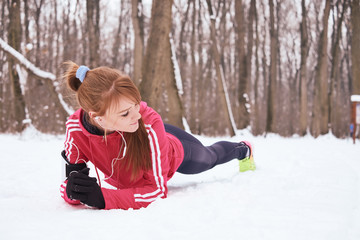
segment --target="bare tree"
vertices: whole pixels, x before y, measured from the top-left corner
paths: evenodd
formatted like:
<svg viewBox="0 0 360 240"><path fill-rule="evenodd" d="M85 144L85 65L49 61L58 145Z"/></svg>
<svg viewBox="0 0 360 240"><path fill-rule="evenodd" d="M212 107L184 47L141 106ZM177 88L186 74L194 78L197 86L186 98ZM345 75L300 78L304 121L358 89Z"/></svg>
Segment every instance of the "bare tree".
<svg viewBox="0 0 360 240"><path fill-rule="evenodd" d="M144 54L144 18L142 8L143 10L142 0L132 0L132 22L134 30L134 40L135 42L134 49L133 78L132 78L137 85L139 85L142 78L141 72L142 70L142 65Z"/></svg>
<svg viewBox="0 0 360 240"><path fill-rule="evenodd" d="M190 95L191 93L190 114L190 118L191 116L189 123L190 129L196 131L198 130L199 104L199 90L202 91L199 87L199 79L198 70L199 66L198 66L195 58L196 46L196 24L197 26L196 17L197 13L195 0L189 0L188 4L192 3L193 7L192 12L192 26L190 43L191 53L191 80L190 78L191 84L191 90Z"/></svg>
<svg viewBox="0 0 360 240"><path fill-rule="evenodd" d="M255 0L251 0L248 15L248 41L247 45L246 62L246 66L247 86L247 92L248 98L250 98L250 94L253 90L252 85L252 61L254 53L253 54L254 40L254 20L256 17L256 2ZM249 121L248 124L246 125L249 125Z"/></svg>
<svg viewBox="0 0 360 240"><path fill-rule="evenodd" d="M62 38L63 46L67 46L63 48L63 52L62 56L63 56L62 60L69 60L73 59L72 57L72 53L76 50L72 48L72 43L76 40L71 37L70 32L71 23L69 22L71 21L70 16L70 0L67 4L67 8L64 8L62 14L63 23L62 24Z"/></svg>
<svg viewBox="0 0 360 240"><path fill-rule="evenodd" d="M192 110L192 115L195 115L196 127L195 133L200 134L204 133L204 118L205 113L206 101L202 101L202 99L205 99L205 87L206 83L205 82L204 72L205 66L204 60L201 56L198 61L196 78L198 86L197 92L193 92L192 97L192 103L196 99L198 104L197 105L197 109L194 108L195 114ZM197 47L196 45L194 51L201 55L203 48L202 44L204 40L203 26L202 11L202 1L198 0L198 6L196 27L197 37ZM195 1L194 6L194 12L196 7ZM195 98L195 94L197 94L197 99Z"/></svg>
<svg viewBox="0 0 360 240"><path fill-rule="evenodd" d="M60 50L60 30L58 20L57 22L58 16L58 9L56 1L54 4L54 19L55 17L54 28L56 29L54 29L56 37L55 42L55 57L54 61L55 69L55 75L58 76L59 68L58 69L60 58L59 60Z"/></svg>
<svg viewBox="0 0 360 240"><path fill-rule="evenodd" d="M260 132L260 126L259 128L260 122L260 99L259 94L260 92L259 87L260 69L259 71L260 65L260 59L259 55L260 45L258 23L258 16L256 4L256 0L251 0L251 5L249 15L251 11L252 12L254 16L255 22L255 31L256 35L255 46L255 75L254 80L253 97L254 95L253 104L254 108L253 106L254 111L252 115L253 120L252 121L252 133L256 135L261 133Z"/></svg>
<svg viewBox="0 0 360 240"><path fill-rule="evenodd" d="M352 94L360 94L360 43L360 4L359 0L352 0L351 7L351 21L352 33L351 46L352 76Z"/></svg>
<svg viewBox="0 0 360 240"><path fill-rule="evenodd" d="M328 100L328 69L327 54L328 40L327 36L328 28L328 21L330 10L330 1L326 1L323 18L322 22L323 28L320 34L318 45L318 56L317 65L315 71L315 92L313 108L313 116L311 129L312 135L316 137L322 134L326 134L328 131L328 113L329 109Z"/></svg>
<svg viewBox="0 0 360 240"><path fill-rule="evenodd" d="M24 126L23 121L25 118L25 103L20 84L19 74L16 68L16 63L12 58L8 59L9 82L8 86L9 86L9 94L7 97L8 103L10 107L7 112L7 124L8 128L7 130L11 132L15 131L19 132L23 130ZM8 37L8 41L10 45L16 50L20 50L22 29L21 27L20 8L21 10L20 0L10 0L8 7L9 14Z"/></svg>
<svg viewBox="0 0 360 240"><path fill-rule="evenodd" d="M99 4L100 0L88 0L86 1L87 17L87 26L89 46L89 55L90 57L89 61L89 65L91 68L96 67L99 65L100 57L99 53L100 31L99 21L100 15L100 8Z"/></svg>
<svg viewBox="0 0 360 240"><path fill-rule="evenodd" d="M339 96L341 95L339 86L341 83L340 69L341 51L340 46L340 42L342 35L342 27L345 16L345 12L347 11L347 1L343 1L340 9L340 1L338 1L334 7L336 7L336 11L333 11L333 16L334 22L333 26L332 43L331 49L332 57L332 62L330 74L330 90L328 102L329 108L329 120L328 120L331 125L331 129L333 133L337 136L341 135L340 131L341 119L342 115L340 110L344 108L339 104L340 101ZM335 17L335 12L339 14L339 18Z"/></svg>
<svg viewBox="0 0 360 240"><path fill-rule="evenodd" d="M140 84L140 90L143 99L149 103L149 105L159 112L164 121L172 124L181 128L184 128L182 122L183 110L175 80L174 69L171 50L170 39L169 35L170 33L172 21L172 0L161 1L159 0L153 0L150 33L148 40L145 57L144 58L142 76L142 81Z"/></svg>
<svg viewBox="0 0 360 240"><path fill-rule="evenodd" d="M301 1L302 16L302 20L300 25L301 41L301 46L300 52L301 50L300 75L299 80L300 84L299 93L300 110L299 129L299 133L302 137L307 133L308 123L308 109L307 104L308 106L307 91L307 60L309 48L308 37L308 33L307 12L305 4L305 0Z"/></svg>
<svg viewBox="0 0 360 240"><path fill-rule="evenodd" d="M5 97L4 90L6 85L5 84L6 81L4 75L5 56L6 55L1 52L0 53L0 103L0 132L5 132L7 129L7 125L5 117L7 118L7 114L5 111ZM5 16L6 1L3 1L1 5L1 23L2 23L0 27L0 38L4 38L6 30L5 21Z"/></svg>
<svg viewBox="0 0 360 240"><path fill-rule="evenodd" d="M40 21L39 23L42 7L44 0L40 0L39 4L36 0L34 0L35 6L36 6L35 13L35 22L37 31L36 32L36 52L35 65L39 66L40 64L40 53L41 49L40 48L41 40L41 36Z"/></svg>
<svg viewBox="0 0 360 240"><path fill-rule="evenodd" d="M211 24L210 25L211 29L212 51L214 58L213 58L216 70L216 74L218 85L219 97L221 102L222 108L225 112L224 121L225 119L226 125L226 126L229 130L231 136L235 136L236 126L232 112L232 110L230 102L227 91L226 84L222 67L220 63L220 55L217 46L217 42L215 24L215 16L212 9L211 1L207 0L208 9L209 11Z"/></svg>
<svg viewBox="0 0 360 240"><path fill-rule="evenodd" d="M277 94L277 56L278 52L277 39L275 23L274 3L273 0L269 0L270 12L270 36L271 40L270 45L270 69L267 98L267 115L266 128L266 132L277 132L276 126L276 122L277 104L276 100Z"/></svg>
<svg viewBox="0 0 360 240"><path fill-rule="evenodd" d="M116 33L114 37L115 38L114 43L112 47L112 54L111 59L112 59L111 63L113 67L116 67L118 64L119 54L120 56L119 50L121 47L122 35L121 33L124 23L123 17L124 19L123 13L125 8L124 5L125 4L124 2L120 2L120 12L117 29Z"/></svg>
<svg viewBox="0 0 360 240"><path fill-rule="evenodd" d="M30 43L30 39L29 26L30 22L29 17L29 9L28 0L24 0L23 3L24 1L24 13L25 17L24 21L25 25L25 43L28 44ZM29 51L26 52L26 57L29 58Z"/></svg>
<svg viewBox="0 0 360 240"><path fill-rule="evenodd" d="M245 33L246 29L245 26L244 7L241 0L237 0L235 3L235 11L236 27L237 39L236 43L238 70L238 87L239 115L237 123L238 123L238 128L241 129L246 128L249 124L249 112L247 108L249 96L248 98L248 75L252 73L247 73L247 64L251 64L251 62L247 62L247 56L245 52ZM252 41L248 42L249 49L251 45L252 49ZM248 56L251 56L253 54L250 52L248 52ZM249 32L249 40L252 39Z"/></svg>
<svg viewBox="0 0 360 240"><path fill-rule="evenodd" d="M184 73L186 72L185 69L187 66L186 62L187 58L186 46L187 42L185 38L186 38L186 26L188 22L188 18L191 5L191 3L194 3L194 0L188 0L187 5L187 7L184 15L181 21L181 28L179 38L179 59L180 71Z"/></svg>

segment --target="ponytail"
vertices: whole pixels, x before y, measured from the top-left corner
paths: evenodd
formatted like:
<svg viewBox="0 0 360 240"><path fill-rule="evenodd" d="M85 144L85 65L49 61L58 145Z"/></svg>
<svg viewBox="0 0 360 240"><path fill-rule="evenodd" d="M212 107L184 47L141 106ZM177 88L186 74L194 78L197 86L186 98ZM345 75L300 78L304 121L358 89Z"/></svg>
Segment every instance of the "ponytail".
<svg viewBox="0 0 360 240"><path fill-rule="evenodd" d="M68 70L66 71L64 75L64 80L65 78L68 87L72 90L76 92L77 92L80 86L81 86L81 82L80 79L76 78L76 74L77 70L79 67L78 65L71 61L68 61L63 64L66 65Z"/></svg>

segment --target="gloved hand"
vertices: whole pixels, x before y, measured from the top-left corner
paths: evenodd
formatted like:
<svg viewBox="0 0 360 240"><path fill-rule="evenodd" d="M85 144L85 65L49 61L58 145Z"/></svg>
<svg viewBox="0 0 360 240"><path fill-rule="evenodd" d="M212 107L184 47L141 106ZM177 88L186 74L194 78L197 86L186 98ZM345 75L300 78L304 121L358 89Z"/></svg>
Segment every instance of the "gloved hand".
<svg viewBox="0 0 360 240"><path fill-rule="evenodd" d="M70 204L74 205L78 205L81 204L79 200L72 200L69 198L68 197L66 193L66 188L68 180L65 180L64 183L61 184L60 188L60 192L61 196L64 200Z"/></svg>
<svg viewBox="0 0 360 240"><path fill-rule="evenodd" d="M85 168L80 171L76 172L76 171L71 172L68 178L66 189L66 193L69 198L73 200L80 200L80 202L85 204L89 206L96 207L100 209L105 209L105 201L100 187L97 183L97 179L89 176L89 168Z"/></svg>

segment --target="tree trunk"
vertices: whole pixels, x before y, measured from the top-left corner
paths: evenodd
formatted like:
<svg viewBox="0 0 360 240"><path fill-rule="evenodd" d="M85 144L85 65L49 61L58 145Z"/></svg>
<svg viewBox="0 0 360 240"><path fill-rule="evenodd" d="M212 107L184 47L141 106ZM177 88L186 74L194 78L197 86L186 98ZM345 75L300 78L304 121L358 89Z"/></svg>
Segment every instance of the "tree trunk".
<svg viewBox="0 0 360 240"><path fill-rule="evenodd" d="M179 38L179 58L180 72L185 74L187 55L186 48L186 44L188 43L185 39L184 41L185 30L186 32L185 28L188 21L188 17L191 4L195 0L188 0L187 6L184 17L182 19L181 24L181 28ZM185 49L184 47L185 45Z"/></svg>
<svg viewBox="0 0 360 240"><path fill-rule="evenodd" d="M277 55L278 51L277 46L277 37L276 33L275 22L274 5L273 0L269 0L270 12L270 36L271 40L270 43L270 70L268 87L267 106L267 115L266 128L266 132L277 132L276 125L277 104L276 100L277 94L276 88L277 84Z"/></svg>
<svg viewBox="0 0 360 240"><path fill-rule="evenodd" d="M112 67L116 68L120 65L119 62L119 55L121 55L120 51L119 51L122 39L121 31L123 24L123 17L124 3L122 2L120 2L120 13L118 22L117 29L116 33L114 37L115 39L112 48L112 59L111 64L112 62ZM134 47L136 48L136 44Z"/></svg>
<svg viewBox="0 0 360 240"><path fill-rule="evenodd" d="M335 136L339 136L342 134L338 131L341 128L339 120L340 115L341 117L341 112L340 112L342 108L339 104L339 98L340 92L338 91L340 82L340 55L341 51L340 46L340 42L342 34L342 26L345 15L345 11L347 10L347 1L343 1L342 8L340 11L339 6L339 2L337 2L336 7L336 12L341 13L340 18L337 19L337 23L334 22L333 27L333 31L332 54L332 63L330 77L330 92L328 101L329 107L329 123L331 123L331 128L332 132Z"/></svg>
<svg viewBox="0 0 360 240"><path fill-rule="evenodd" d="M313 110L313 114L312 127L311 131L313 136L316 137L320 135L328 133L328 113L329 109L328 102L328 74L327 69L328 65L327 60L327 54L328 40L327 36L328 28L328 21L330 10L330 1L326 1L323 18L323 29L320 35L318 45L318 58L317 65L315 71L315 92Z"/></svg>
<svg viewBox="0 0 360 240"><path fill-rule="evenodd" d="M235 0L235 8L236 30L237 38L236 45L236 49L238 57L237 61L238 63L238 84L239 116L237 123L238 123L238 128L241 129L246 128L249 124L249 112L247 108L248 104L248 76L252 74L247 72L247 58L245 52L245 27L244 8L241 0ZM248 46L252 48L252 37L249 36ZM252 56L252 52L247 52L248 56ZM250 30L253 27L249 27Z"/></svg>
<svg viewBox="0 0 360 240"><path fill-rule="evenodd" d="M252 63L253 55L254 35L254 19L256 16L256 2L255 0L251 0L250 5L248 16L248 40L246 58L246 66L247 86L247 93L250 98L250 94L252 91Z"/></svg>
<svg viewBox="0 0 360 240"><path fill-rule="evenodd" d="M193 133L198 134L202 134L203 132L203 124L205 112L204 109L205 109L206 101L202 101L205 97L206 92L205 87L206 86L203 68L204 70L204 58L200 57L199 60L198 65L198 69L196 78L198 82L198 88L197 92L198 98L198 109L196 112L196 117L197 127L195 132ZM202 7L202 0L198 0L198 7L197 18L198 20L196 24L197 26L198 39L197 43L197 50L198 54L202 53L203 49L202 43L204 39L203 32ZM195 5L197 4L194 4L194 12L196 7Z"/></svg>
<svg viewBox="0 0 360 240"><path fill-rule="evenodd" d="M236 126L232 112L231 106L227 91L223 70L221 66L220 59L220 55L218 50L217 43L215 25L215 20L214 15L212 9L211 0L206 0L210 16L211 26L210 24L211 29L212 51L213 49L215 67L216 69L216 74L217 78L218 86L217 86L222 108L225 112L225 114L224 119L226 123L226 127L228 128L230 132L229 132L231 136L234 136L236 131Z"/></svg>
<svg viewBox="0 0 360 240"><path fill-rule="evenodd" d="M351 17L352 35L351 46L352 74L352 94L360 95L360 43L360 4L359 0L352 0L351 11Z"/></svg>
<svg viewBox="0 0 360 240"><path fill-rule="evenodd" d="M4 92L5 85L4 76L4 68L5 58L3 54L0 54L0 79L2 79L0 82L0 132L4 132L7 128L6 124L7 125L5 117L7 118L7 114L5 110L5 106L4 101L5 103ZM1 7L1 22L5 24L5 15L6 1L3 1ZM5 30L5 26L3 25L0 29L0 38L4 38Z"/></svg>
<svg viewBox="0 0 360 240"><path fill-rule="evenodd" d="M55 31L56 39L54 45L55 43L55 75L58 76L59 68L58 69L60 57L60 37L60 30L58 25L58 21L55 19L58 19L58 11L57 4L55 1L54 6L54 11L55 17L54 15L55 20L54 27L55 27Z"/></svg>
<svg viewBox="0 0 360 240"><path fill-rule="evenodd" d="M41 32L40 25L40 21L39 23L41 11L42 5L44 0L40 0L39 6L38 4L37 6L37 1L34 1L36 6L35 17L36 33L36 55L35 64L36 66L40 66L40 58L41 54L40 45L41 40L40 39Z"/></svg>
<svg viewBox="0 0 360 240"><path fill-rule="evenodd" d="M192 20L191 38L190 42L191 56L191 75L190 79L191 83L190 113L190 117L189 126L193 133L198 131L198 118L199 114L198 114L200 109L199 106L199 90L202 91L199 88L198 67L199 67L197 63L195 58L196 44L197 44L196 39L196 16L197 12L196 8L196 4L194 0L189 0L188 4L192 3L193 5Z"/></svg>
<svg viewBox="0 0 360 240"><path fill-rule="evenodd" d="M67 61L68 60L72 59L72 52L76 50L71 47L71 43L74 42L74 39L71 39L70 32L70 2L68 2L67 8L64 8L63 11L62 16L63 14L62 32L63 52L63 60Z"/></svg>
<svg viewBox="0 0 360 240"><path fill-rule="evenodd" d="M24 128L23 121L25 118L25 102L23 96L18 73L16 69L16 63L13 59L9 59L8 64L10 93L9 100L10 107L7 119L8 123L8 127L7 131L12 132L21 132ZM20 13L21 5L20 7L21 0L11 0L9 8L9 16L8 39L9 45L18 51L20 50L21 40L21 22Z"/></svg>
<svg viewBox="0 0 360 240"><path fill-rule="evenodd" d="M30 37L29 26L30 22L29 17L29 11L28 0L24 0L24 14L25 20L24 18L25 28L25 44L29 44L31 42ZM29 59L29 55L30 55L28 50L26 47L26 52L25 57Z"/></svg>
<svg viewBox="0 0 360 240"><path fill-rule="evenodd" d="M174 67L171 57L170 33L172 22L172 0L161 1L159 0L154 0L152 4L151 24L149 37L143 64L143 69L142 74L143 78L140 84L140 89L143 100L147 102L152 107L160 114L165 122L170 123L181 128L184 128L182 122L183 110L175 80Z"/></svg>
<svg viewBox="0 0 360 240"><path fill-rule="evenodd" d="M87 29L89 44L89 57L90 55L89 63L89 67L91 68L98 67L100 60L99 51L100 33L99 24L100 12L100 8L99 4L100 0L87 0L86 2L87 14Z"/></svg>
<svg viewBox="0 0 360 240"><path fill-rule="evenodd" d="M132 20L134 31L134 39L135 43L134 50L134 63L133 77L132 79L138 87L140 83L142 78L142 66L144 55L144 18L142 10L143 6L142 5L142 0L132 0Z"/></svg>
<svg viewBox="0 0 360 240"><path fill-rule="evenodd" d="M302 0L301 4L302 8L302 20L300 25L301 37L301 47L300 51L301 51L300 74L300 80L299 78L300 86L300 92L299 96L300 100L300 116L299 133L302 137L307 133L308 123L308 110L307 103L308 105L307 94L307 59L309 46L308 43L307 20L307 13L305 4L305 0Z"/></svg>
<svg viewBox="0 0 360 240"><path fill-rule="evenodd" d="M259 49L260 47L258 23L258 17L256 5L256 0L251 0L251 7L249 8L253 8L253 12L255 20L255 31L256 35L255 46L255 72L254 87L253 92L254 90L254 105L253 122L252 133L256 135L260 134L260 126L259 128L260 122L260 113L259 108L260 110L259 87L259 79L260 75L259 70L260 66L259 55Z"/></svg>
<svg viewBox="0 0 360 240"><path fill-rule="evenodd" d="M268 84L269 78L269 73L268 69L269 69L267 62L268 62L267 56L268 58L268 52L266 51L267 47L266 42L268 32L265 25L266 24L265 22L261 28L260 27L260 31L262 34L262 39L263 39L261 48L262 52L261 65L262 70L263 88L263 94L262 101L257 101L262 104L261 105L262 111L259 111L258 117L261 122L260 122L259 126L265 125L264 126L261 130L261 132L265 132L266 135L267 108L268 104L267 100L268 96L269 88ZM262 0L261 2L262 8L262 13L265 14L266 9L265 4ZM266 110L266 115L261 113L265 113Z"/></svg>

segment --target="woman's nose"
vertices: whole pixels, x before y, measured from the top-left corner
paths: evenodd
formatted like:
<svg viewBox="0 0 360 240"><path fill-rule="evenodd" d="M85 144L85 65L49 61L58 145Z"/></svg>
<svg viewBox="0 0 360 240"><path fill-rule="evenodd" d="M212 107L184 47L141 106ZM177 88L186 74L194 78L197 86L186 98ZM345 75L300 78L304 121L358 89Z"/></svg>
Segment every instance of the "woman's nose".
<svg viewBox="0 0 360 240"><path fill-rule="evenodd" d="M141 118L141 113L140 115L139 111L135 111L137 110L133 111L132 119L136 120L135 119L137 120Z"/></svg>

